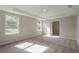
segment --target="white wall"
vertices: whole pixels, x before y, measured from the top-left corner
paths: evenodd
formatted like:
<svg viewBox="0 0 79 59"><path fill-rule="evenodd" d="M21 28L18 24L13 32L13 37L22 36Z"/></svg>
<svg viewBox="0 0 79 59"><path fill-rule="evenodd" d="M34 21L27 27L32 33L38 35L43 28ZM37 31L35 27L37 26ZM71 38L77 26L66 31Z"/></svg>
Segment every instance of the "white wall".
<svg viewBox="0 0 79 59"><path fill-rule="evenodd" d="M76 16L72 16L68 17L62 18L61 23L61 37L70 39L74 39L75 41L76 37Z"/></svg>
<svg viewBox="0 0 79 59"><path fill-rule="evenodd" d="M2 44L9 43L15 41L21 40L33 37L38 36L36 35L41 35L41 31L37 31L38 27L37 22L38 24L39 20L25 16L15 14L7 12L1 11L0 12L0 46ZM5 35L5 15L15 15L16 17L16 15L20 17L20 19L19 24L20 22L19 29L20 33L18 34L9 35Z"/></svg>
<svg viewBox="0 0 79 59"><path fill-rule="evenodd" d="M58 18L54 19L50 19L46 21L44 21L43 28L43 30L44 34L48 34L48 31L51 35L52 31L51 33L52 28L51 24L53 23L51 22L58 21L60 22L60 37L63 38L71 39L75 40L76 36L75 34L76 32L76 16L68 16L66 17Z"/></svg>
<svg viewBox="0 0 79 59"><path fill-rule="evenodd" d="M77 21L76 26L76 39L79 47L79 12L77 15L77 19L76 23Z"/></svg>

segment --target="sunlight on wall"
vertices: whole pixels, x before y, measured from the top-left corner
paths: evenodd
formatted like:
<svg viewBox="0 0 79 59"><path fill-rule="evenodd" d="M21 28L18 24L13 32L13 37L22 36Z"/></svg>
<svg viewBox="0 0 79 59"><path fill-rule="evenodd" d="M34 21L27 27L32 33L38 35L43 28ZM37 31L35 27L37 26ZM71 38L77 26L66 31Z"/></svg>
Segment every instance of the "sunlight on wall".
<svg viewBox="0 0 79 59"><path fill-rule="evenodd" d="M32 43L24 42L26 43L22 43L15 46L16 47L22 49L26 48L32 45Z"/></svg>
<svg viewBox="0 0 79 59"><path fill-rule="evenodd" d="M39 53L44 52L47 48L47 47L35 44L36 45L34 45L29 48L28 48L24 50L30 52L35 53Z"/></svg>
<svg viewBox="0 0 79 59"><path fill-rule="evenodd" d="M37 26L37 31L40 32L42 31L42 22L40 20L37 24L36 22Z"/></svg>
<svg viewBox="0 0 79 59"><path fill-rule="evenodd" d="M47 35L50 35L50 28L46 27L47 29Z"/></svg>

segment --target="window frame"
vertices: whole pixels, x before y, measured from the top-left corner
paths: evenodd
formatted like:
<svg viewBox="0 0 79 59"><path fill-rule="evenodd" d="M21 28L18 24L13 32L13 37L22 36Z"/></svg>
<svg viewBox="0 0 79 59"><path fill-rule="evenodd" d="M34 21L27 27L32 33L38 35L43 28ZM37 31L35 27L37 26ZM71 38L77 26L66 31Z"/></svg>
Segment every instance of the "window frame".
<svg viewBox="0 0 79 59"><path fill-rule="evenodd" d="M18 34L19 32L19 21L20 17L19 16L11 15L5 15L5 35L7 35ZM17 32L12 33L14 32L10 33L8 33L7 30L7 26L9 26L7 23L7 16L9 16L13 18L14 17L18 17L17 21L16 19L17 23L16 21Z"/></svg>

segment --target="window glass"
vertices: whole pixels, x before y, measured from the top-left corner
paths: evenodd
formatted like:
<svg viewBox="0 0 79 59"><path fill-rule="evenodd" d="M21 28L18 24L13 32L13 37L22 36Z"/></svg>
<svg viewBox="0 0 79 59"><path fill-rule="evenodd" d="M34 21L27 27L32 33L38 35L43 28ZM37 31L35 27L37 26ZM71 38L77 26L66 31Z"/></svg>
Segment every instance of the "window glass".
<svg viewBox="0 0 79 59"><path fill-rule="evenodd" d="M6 34L12 34L19 33L19 17L17 16L12 16L6 15L6 27L5 25L6 29L5 30Z"/></svg>

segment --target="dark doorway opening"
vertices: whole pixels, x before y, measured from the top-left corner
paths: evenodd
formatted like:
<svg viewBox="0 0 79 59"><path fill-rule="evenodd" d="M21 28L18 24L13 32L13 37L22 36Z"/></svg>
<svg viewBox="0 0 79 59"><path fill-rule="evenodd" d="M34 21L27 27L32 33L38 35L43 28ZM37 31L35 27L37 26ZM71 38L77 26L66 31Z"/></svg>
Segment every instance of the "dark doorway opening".
<svg viewBox="0 0 79 59"><path fill-rule="evenodd" d="M59 36L59 21L56 21L52 23L52 35L55 36Z"/></svg>

